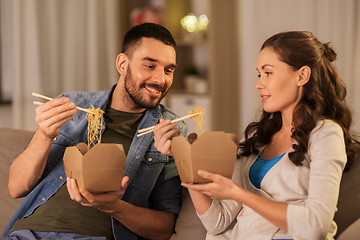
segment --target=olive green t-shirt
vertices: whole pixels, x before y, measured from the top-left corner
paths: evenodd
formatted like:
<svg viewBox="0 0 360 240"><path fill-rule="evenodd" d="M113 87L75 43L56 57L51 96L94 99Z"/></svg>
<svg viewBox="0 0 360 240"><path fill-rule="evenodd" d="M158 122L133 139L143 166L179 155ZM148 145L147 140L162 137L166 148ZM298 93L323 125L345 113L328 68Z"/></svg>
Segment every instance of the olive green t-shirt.
<svg viewBox="0 0 360 240"><path fill-rule="evenodd" d="M35 210L33 214L23 219L17 220L13 226L12 231L16 230L27 229L35 231L42 231L65 232L91 236L104 236L108 239L113 239L111 216L95 208L83 206L79 203L71 199L67 190L66 184L64 184L57 193ZM139 113L129 113L118 111L108 106L105 111L104 118L106 124L106 128L102 136L102 143L118 143L123 144L126 155L127 155L132 139L136 132L137 127L143 117L145 112Z"/></svg>

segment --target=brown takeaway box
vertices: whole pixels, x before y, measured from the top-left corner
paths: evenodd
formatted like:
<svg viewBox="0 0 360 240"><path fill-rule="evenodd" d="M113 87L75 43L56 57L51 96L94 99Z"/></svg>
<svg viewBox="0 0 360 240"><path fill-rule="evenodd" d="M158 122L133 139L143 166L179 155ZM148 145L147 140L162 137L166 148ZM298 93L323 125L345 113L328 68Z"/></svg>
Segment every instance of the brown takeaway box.
<svg viewBox="0 0 360 240"><path fill-rule="evenodd" d="M65 172L67 176L76 179L79 188L83 188L91 192L95 193L113 191L117 191L121 189L121 181L123 177L125 167L126 157L122 144L98 143L88 151L87 145L84 143L80 143L76 146L66 148L63 159L64 163Z"/></svg>
<svg viewBox="0 0 360 240"><path fill-rule="evenodd" d="M226 133L221 131L210 131L205 132L192 143L188 142L184 136L178 136L173 138L171 148L180 177L181 181L187 183L204 183L209 181L202 178L197 174L198 170L204 170L231 178L235 164L238 146L238 140L235 134Z"/></svg>

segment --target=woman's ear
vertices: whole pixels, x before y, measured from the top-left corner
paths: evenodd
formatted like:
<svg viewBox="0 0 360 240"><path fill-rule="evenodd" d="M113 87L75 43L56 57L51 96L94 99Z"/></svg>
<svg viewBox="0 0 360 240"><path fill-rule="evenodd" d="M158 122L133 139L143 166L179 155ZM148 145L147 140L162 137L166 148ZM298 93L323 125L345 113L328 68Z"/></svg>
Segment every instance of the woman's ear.
<svg viewBox="0 0 360 240"><path fill-rule="evenodd" d="M126 66L128 61L128 57L124 53L120 53L117 57L116 62L116 67L117 69L120 74L121 75L125 75L126 71Z"/></svg>
<svg viewBox="0 0 360 240"><path fill-rule="evenodd" d="M299 74L299 75L297 83L298 86L303 86L309 81L311 74L311 68L307 66L304 66L302 67L298 70Z"/></svg>

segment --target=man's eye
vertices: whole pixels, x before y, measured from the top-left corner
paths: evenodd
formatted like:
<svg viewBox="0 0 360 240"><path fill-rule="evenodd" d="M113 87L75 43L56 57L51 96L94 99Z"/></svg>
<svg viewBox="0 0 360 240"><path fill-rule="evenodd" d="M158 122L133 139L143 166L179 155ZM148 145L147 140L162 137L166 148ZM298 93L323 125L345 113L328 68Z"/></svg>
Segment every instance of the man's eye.
<svg viewBox="0 0 360 240"><path fill-rule="evenodd" d="M174 69L166 69L165 72L167 74L172 74L174 71Z"/></svg>
<svg viewBox="0 0 360 240"><path fill-rule="evenodd" d="M146 65L144 66L150 69L153 69L155 67L152 65Z"/></svg>

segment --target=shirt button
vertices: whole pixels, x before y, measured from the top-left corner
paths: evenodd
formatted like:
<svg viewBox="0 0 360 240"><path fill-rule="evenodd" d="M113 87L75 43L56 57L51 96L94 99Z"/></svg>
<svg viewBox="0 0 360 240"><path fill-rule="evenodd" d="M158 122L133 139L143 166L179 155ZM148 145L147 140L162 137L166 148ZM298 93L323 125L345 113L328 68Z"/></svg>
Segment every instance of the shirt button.
<svg viewBox="0 0 360 240"><path fill-rule="evenodd" d="M154 159L151 158L149 158L148 161L150 162Z"/></svg>
<svg viewBox="0 0 360 240"><path fill-rule="evenodd" d="M54 140L55 142L57 138L55 136Z"/></svg>
<svg viewBox="0 0 360 240"><path fill-rule="evenodd" d="M42 198L42 201L45 201L45 198Z"/></svg>
<svg viewBox="0 0 360 240"><path fill-rule="evenodd" d="M140 155L136 155L136 159L139 159L140 157Z"/></svg>
<svg viewBox="0 0 360 240"><path fill-rule="evenodd" d="M63 180L63 176L58 177L61 179L59 180Z"/></svg>

